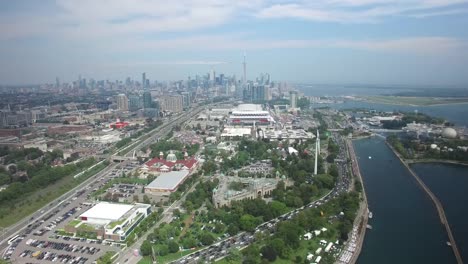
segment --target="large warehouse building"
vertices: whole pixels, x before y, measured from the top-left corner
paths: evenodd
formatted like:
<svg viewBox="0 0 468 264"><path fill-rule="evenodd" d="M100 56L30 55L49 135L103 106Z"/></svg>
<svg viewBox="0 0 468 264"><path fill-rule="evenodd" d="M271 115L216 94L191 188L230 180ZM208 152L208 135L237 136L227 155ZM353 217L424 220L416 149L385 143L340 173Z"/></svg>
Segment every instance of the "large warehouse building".
<svg viewBox="0 0 468 264"><path fill-rule="evenodd" d="M171 171L160 175L148 185L144 188L146 193L153 194L166 194L168 195L173 192L176 191L179 186L187 179L189 175L189 171L185 170L179 171Z"/></svg>
<svg viewBox="0 0 468 264"><path fill-rule="evenodd" d="M97 238L118 241L124 241L127 237L139 223L151 213L150 209L151 205L147 204L139 204L139 203L131 205L127 204L120 204L104 202L100 202L79 216L78 219L72 221L65 227L65 231L71 233L82 233L84 232L94 234Z"/></svg>

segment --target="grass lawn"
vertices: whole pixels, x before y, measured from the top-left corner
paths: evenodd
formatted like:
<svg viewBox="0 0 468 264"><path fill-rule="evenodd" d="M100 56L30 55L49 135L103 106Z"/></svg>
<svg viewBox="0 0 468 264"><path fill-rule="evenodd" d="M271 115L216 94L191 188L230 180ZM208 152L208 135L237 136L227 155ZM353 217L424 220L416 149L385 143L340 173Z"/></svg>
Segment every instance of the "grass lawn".
<svg viewBox="0 0 468 264"><path fill-rule="evenodd" d="M15 207L3 207L8 209L10 214L3 215L0 221L0 227L7 227L17 222L40 209L51 201L59 197L85 180L90 176L93 175L106 167L104 164L100 164L76 179L72 177L76 174L66 176L58 181L23 198L19 201L15 201Z"/></svg>
<svg viewBox="0 0 468 264"><path fill-rule="evenodd" d="M138 263L139 264L152 264L152 261L150 257L146 256L147 257L143 257Z"/></svg>

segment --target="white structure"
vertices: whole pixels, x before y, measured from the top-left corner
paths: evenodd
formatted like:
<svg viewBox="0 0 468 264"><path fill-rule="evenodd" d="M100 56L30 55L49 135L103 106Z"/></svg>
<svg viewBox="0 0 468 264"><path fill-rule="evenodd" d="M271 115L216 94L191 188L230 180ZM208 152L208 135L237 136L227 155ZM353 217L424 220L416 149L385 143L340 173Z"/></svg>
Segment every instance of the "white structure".
<svg viewBox="0 0 468 264"><path fill-rule="evenodd" d="M315 251L316 255L320 254L322 251L322 247L320 247Z"/></svg>
<svg viewBox="0 0 468 264"><path fill-rule="evenodd" d="M124 94L118 94L116 100L117 102L117 106L118 110L124 111L128 111L129 107L128 99L126 95Z"/></svg>
<svg viewBox="0 0 468 264"><path fill-rule="evenodd" d="M139 203L131 205L127 204L120 204L101 202L79 216L79 223L73 226L67 225L65 228L66 231L75 233L80 230L86 230L86 232L96 233L97 236L106 239L110 239L116 241L123 241L132 232L139 222L148 216L150 212L151 205L147 204L139 204Z"/></svg>
<svg viewBox="0 0 468 264"><path fill-rule="evenodd" d="M457 133L455 129L449 127L442 129L442 134L441 132L442 137L446 138L453 139L457 137Z"/></svg>
<svg viewBox="0 0 468 264"><path fill-rule="evenodd" d="M102 202L96 205L78 217L83 221L93 224L106 224L112 221L116 221L122 217L122 216L133 208L133 205L123 204L117 204Z"/></svg>
<svg viewBox="0 0 468 264"><path fill-rule="evenodd" d="M251 137L252 135L252 128L248 127L224 127L224 128L221 134L221 138L224 139L240 138L245 137Z"/></svg>
<svg viewBox="0 0 468 264"><path fill-rule="evenodd" d="M290 108L295 109L297 108L297 91L290 91Z"/></svg>
<svg viewBox="0 0 468 264"><path fill-rule="evenodd" d="M326 246L325 251L326 252L328 253L331 249L333 245L333 243L331 242Z"/></svg>
<svg viewBox="0 0 468 264"><path fill-rule="evenodd" d="M159 194L168 194L177 190L178 186L184 182L189 175L189 171L185 170L179 171L172 171L162 174L144 188L146 193Z"/></svg>
<svg viewBox="0 0 468 264"><path fill-rule="evenodd" d="M318 155L320 155L320 139L319 132L317 129L316 149L315 150L315 158L314 171L314 175L317 175L318 171Z"/></svg>
<svg viewBox="0 0 468 264"><path fill-rule="evenodd" d="M264 111L261 105L255 104L241 104L235 109L231 113L228 118L228 124L233 125L254 125L252 124L261 125L270 125L276 122L275 121L268 111Z"/></svg>
<svg viewBox="0 0 468 264"><path fill-rule="evenodd" d="M309 240L313 237L312 233L308 232L309 233L304 234L304 240Z"/></svg>

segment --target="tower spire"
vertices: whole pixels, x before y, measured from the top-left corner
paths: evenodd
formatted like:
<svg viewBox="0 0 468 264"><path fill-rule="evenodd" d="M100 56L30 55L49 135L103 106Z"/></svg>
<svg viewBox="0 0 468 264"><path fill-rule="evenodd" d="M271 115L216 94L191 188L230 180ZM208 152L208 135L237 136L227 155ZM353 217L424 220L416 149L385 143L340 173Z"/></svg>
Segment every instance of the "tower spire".
<svg viewBox="0 0 468 264"><path fill-rule="evenodd" d="M314 171L314 175L317 175L318 171L318 156L320 152L320 141L319 132L317 129L317 136L315 150L315 158Z"/></svg>

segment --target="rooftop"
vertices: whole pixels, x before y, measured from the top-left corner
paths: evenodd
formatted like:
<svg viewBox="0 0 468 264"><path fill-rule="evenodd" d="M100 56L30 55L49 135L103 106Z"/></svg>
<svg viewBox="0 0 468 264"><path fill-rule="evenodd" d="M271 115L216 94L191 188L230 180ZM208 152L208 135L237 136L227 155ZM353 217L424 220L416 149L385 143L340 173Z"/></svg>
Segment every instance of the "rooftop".
<svg viewBox="0 0 468 264"><path fill-rule="evenodd" d="M171 171L167 173L162 174L159 176L148 185L147 184L147 188L164 189L168 189L172 190L176 188L189 174L189 172L184 170L180 171Z"/></svg>
<svg viewBox="0 0 468 264"><path fill-rule="evenodd" d="M133 205L123 204L110 203L104 202L100 202L90 209L81 215L80 214L80 218L84 217L89 218L102 219L114 221L119 219L134 207Z"/></svg>

